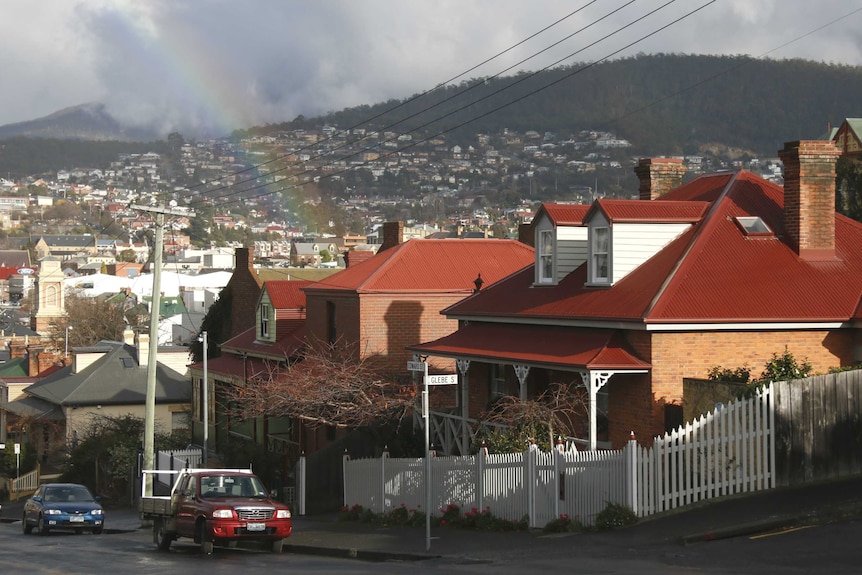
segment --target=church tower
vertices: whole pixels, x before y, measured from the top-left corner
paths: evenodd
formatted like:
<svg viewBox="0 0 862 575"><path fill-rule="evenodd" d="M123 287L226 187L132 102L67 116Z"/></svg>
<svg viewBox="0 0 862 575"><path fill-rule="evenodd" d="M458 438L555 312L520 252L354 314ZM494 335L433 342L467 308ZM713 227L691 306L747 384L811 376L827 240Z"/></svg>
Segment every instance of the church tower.
<svg viewBox="0 0 862 575"><path fill-rule="evenodd" d="M64 329L67 320L65 311L64 288L64 275L61 268L61 261L57 258L49 256L40 260L40 268L38 273L36 286L37 294L36 313L32 323L32 328L42 336L47 336L58 330Z"/></svg>

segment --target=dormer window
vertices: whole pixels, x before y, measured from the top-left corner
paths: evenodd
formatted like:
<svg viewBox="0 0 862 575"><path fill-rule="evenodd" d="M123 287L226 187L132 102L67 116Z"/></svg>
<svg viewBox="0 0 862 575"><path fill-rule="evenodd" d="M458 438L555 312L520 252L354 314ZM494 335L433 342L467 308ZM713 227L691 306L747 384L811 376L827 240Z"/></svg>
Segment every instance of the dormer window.
<svg viewBox="0 0 862 575"><path fill-rule="evenodd" d="M593 235L591 243L591 268L590 275L592 283L609 283L610 279L610 231L608 227L596 227L592 229Z"/></svg>
<svg viewBox="0 0 862 575"><path fill-rule="evenodd" d="M269 305L263 302L260 306L260 338L269 338Z"/></svg>
<svg viewBox="0 0 862 575"><path fill-rule="evenodd" d="M538 283L552 283L554 280L554 234L553 230L544 230L539 233L538 266Z"/></svg>

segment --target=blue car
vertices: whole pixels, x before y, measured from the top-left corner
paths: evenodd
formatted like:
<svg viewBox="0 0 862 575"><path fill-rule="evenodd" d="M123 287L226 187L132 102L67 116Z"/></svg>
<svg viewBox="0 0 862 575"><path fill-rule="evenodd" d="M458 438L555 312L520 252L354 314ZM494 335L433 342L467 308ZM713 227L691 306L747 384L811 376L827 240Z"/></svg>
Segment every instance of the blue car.
<svg viewBox="0 0 862 575"><path fill-rule="evenodd" d="M85 486L79 484L63 483L52 483L41 485L25 503L22 520L23 534L30 534L35 527L40 535L46 535L53 529L80 531L88 530L95 534L101 534L104 526L104 510L97 500Z"/></svg>

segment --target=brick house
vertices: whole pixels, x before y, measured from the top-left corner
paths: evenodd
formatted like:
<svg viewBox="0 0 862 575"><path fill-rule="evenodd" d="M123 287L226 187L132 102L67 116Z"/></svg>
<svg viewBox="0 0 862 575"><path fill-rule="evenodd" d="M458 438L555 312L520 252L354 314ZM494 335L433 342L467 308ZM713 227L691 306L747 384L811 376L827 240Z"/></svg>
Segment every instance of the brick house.
<svg viewBox="0 0 862 575"><path fill-rule="evenodd" d="M221 356L208 361L208 396L211 448L230 433L245 437L275 453L315 453L350 431L326 427L308 429L280 418L263 418L246 422L230 421L214 411L218 401L217 390L220 385L248 382L251 377L297 358L302 343L309 345L337 342L380 360L380 366L406 372L406 363L412 356L404 347L455 331L457 323L442 316L439 311L468 296L484 283L496 282L533 262L533 248L512 240L402 240L403 223L393 222L385 225L387 232L379 253L348 251L347 268L314 281L266 281L253 305L248 305L248 296L256 285L254 270L240 263L248 255L237 253L237 269L231 281L234 290L228 296L232 304L229 313L232 332L240 325L247 327L221 343ZM194 385L193 414L196 441L201 439L202 403L202 363L190 365Z"/></svg>
<svg viewBox="0 0 862 575"><path fill-rule="evenodd" d="M348 256L349 268L305 288L307 303L307 336L310 343L323 342L327 344L341 341L354 346L358 355L378 357L385 368L403 369L412 356L405 346L450 334L457 329L458 321L442 316L440 311L470 296L484 285L490 285L529 265L534 259L532 248L515 240L491 239L417 239L403 242L403 222L384 223L384 241L377 254L355 264Z"/></svg>
<svg viewBox="0 0 862 575"><path fill-rule="evenodd" d="M581 440L591 448L622 445L633 432L645 441L680 424L684 378L704 378L712 366L759 368L785 350L810 362L817 373L860 361L858 333L862 287L862 224L834 212L835 166L839 151L831 141L800 141L786 144L780 152L785 174L784 189L745 170L706 174L681 186L684 166L675 159L643 159L634 170L640 179L639 200L598 199L590 206L546 204L539 210L532 225L536 250L535 264L442 311L448 318L462 323L457 333L409 347L411 352L437 360L457 360L462 389L461 420L478 417L497 393L534 397L553 381L584 387L589 395L588 415ZM469 428L462 424L459 443L451 448L463 452L469 444Z"/></svg>

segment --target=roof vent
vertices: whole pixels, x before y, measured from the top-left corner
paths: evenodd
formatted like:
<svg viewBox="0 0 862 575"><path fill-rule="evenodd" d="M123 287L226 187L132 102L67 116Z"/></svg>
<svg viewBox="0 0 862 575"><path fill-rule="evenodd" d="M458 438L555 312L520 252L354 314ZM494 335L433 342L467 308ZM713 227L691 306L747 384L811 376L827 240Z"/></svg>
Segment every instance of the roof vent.
<svg viewBox="0 0 862 575"><path fill-rule="evenodd" d="M773 232L761 218L756 216L754 217L739 217L735 218L736 222L742 229L746 235L773 235Z"/></svg>

